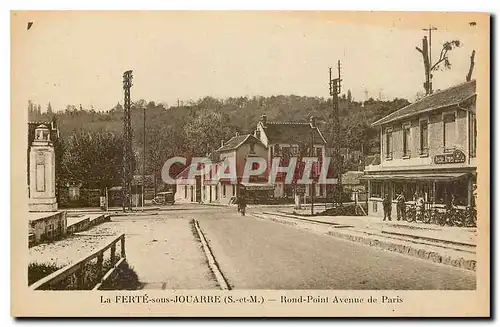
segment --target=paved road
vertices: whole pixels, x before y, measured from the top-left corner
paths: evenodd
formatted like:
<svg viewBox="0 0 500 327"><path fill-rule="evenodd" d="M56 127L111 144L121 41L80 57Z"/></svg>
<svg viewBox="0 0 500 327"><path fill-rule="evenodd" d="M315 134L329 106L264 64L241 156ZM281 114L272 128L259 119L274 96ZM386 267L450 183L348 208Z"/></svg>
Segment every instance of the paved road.
<svg viewBox="0 0 500 327"><path fill-rule="evenodd" d="M192 217L199 220L202 229L208 239L220 268L232 287L236 289L396 289L400 290L413 289L425 290L436 289L476 289L475 273L414 258L323 235L316 234L274 222L270 222L251 217L242 217L235 214L234 209L215 208L201 211Z"/></svg>

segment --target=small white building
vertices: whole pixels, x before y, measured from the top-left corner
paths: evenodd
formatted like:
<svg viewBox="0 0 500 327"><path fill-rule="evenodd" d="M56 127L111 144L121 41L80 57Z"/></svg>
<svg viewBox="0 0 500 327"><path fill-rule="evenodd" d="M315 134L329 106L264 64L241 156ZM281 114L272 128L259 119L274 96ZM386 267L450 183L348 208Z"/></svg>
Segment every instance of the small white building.
<svg viewBox="0 0 500 327"><path fill-rule="evenodd" d="M196 169L196 166L192 165L188 165L183 171L176 176L176 183L175 202L184 203L196 203L201 202L201 197L200 193L201 185L201 176L190 177L190 173L192 169Z"/></svg>

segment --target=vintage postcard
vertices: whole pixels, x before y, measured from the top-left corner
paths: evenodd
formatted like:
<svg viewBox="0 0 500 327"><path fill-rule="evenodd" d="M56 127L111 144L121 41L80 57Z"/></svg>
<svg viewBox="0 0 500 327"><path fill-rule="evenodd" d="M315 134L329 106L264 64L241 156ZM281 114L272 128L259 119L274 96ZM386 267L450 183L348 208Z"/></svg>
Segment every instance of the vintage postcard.
<svg viewBox="0 0 500 327"><path fill-rule="evenodd" d="M490 218L489 207L490 17L488 13L283 11L12 11L11 16L11 154L12 315L18 317L102 317L401 317L485 317L490 315Z"/></svg>

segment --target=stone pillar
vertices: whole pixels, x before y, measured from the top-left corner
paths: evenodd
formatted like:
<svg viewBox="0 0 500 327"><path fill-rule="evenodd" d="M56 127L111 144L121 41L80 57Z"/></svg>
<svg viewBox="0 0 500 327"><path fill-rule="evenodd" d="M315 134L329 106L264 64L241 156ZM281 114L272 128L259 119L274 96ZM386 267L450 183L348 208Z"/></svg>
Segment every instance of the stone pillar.
<svg viewBox="0 0 500 327"><path fill-rule="evenodd" d="M55 154L53 146L50 139L50 132L48 128L42 124L35 131L35 138L32 143L29 156L30 163L29 164L30 173L29 190L30 188L29 210L35 212L57 211L57 203L55 193Z"/></svg>

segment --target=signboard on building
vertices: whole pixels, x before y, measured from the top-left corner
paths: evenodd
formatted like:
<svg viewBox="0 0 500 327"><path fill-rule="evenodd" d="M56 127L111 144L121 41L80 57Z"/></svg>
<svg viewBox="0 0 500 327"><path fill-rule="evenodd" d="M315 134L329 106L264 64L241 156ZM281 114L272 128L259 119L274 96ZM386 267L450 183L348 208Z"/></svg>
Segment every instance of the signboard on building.
<svg viewBox="0 0 500 327"><path fill-rule="evenodd" d="M306 188L305 185L302 185L300 184L295 186L295 190L297 194L304 194L306 192Z"/></svg>
<svg viewBox="0 0 500 327"><path fill-rule="evenodd" d="M466 161L466 157L464 153L460 150L456 150L452 153L436 155L434 157L434 163L437 164L458 163L463 163Z"/></svg>

